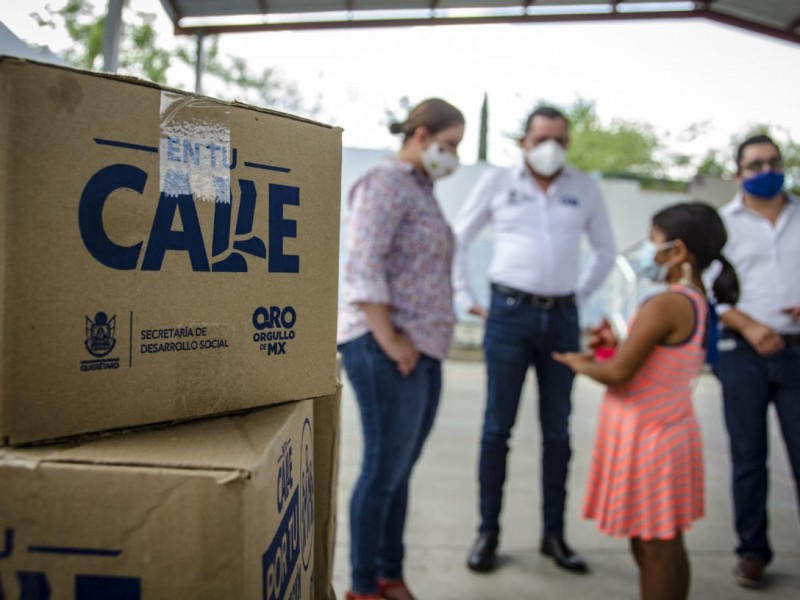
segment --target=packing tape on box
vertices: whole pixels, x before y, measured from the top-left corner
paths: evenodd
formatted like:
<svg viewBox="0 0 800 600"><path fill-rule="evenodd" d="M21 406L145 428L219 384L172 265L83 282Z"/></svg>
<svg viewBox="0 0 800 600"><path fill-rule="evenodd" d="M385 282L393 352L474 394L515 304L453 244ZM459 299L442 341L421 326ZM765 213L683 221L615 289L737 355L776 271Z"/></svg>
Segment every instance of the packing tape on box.
<svg viewBox="0 0 800 600"><path fill-rule="evenodd" d="M35 470L44 459L44 457L25 457L7 453L0 451L0 467L21 468Z"/></svg>
<svg viewBox="0 0 800 600"><path fill-rule="evenodd" d="M160 191L169 196L192 195L199 200L229 204L231 200L230 187L230 173L236 164L236 151L231 149L230 138L230 107L225 104L169 91L162 91L160 109Z"/></svg>

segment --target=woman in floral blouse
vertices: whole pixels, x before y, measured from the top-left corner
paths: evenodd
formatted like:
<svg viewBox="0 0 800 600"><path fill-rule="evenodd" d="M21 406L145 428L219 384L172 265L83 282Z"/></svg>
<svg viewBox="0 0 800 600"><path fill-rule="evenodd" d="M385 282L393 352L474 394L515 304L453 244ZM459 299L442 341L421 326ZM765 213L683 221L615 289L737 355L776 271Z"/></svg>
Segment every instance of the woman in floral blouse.
<svg viewBox="0 0 800 600"><path fill-rule="evenodd" d="M343 285L344 303L340 310L338 340L344 368L355 392L360 411L364 441L363 463L350 503L352 585L347 600L367 599L414 600L403 580L403 538L410 474L433 423L441 391L441 362L448 353L454 326L450 272L454 246L453 236L433 193L433 180L451 174L458 165L457 149L465 131L463 113L442 99L431 98L413 108L404 122L391 124L390 132L403 135L402 147L393 158L369 171L354 184L348 198L349 215L346 232L347 252Z"/></svg>

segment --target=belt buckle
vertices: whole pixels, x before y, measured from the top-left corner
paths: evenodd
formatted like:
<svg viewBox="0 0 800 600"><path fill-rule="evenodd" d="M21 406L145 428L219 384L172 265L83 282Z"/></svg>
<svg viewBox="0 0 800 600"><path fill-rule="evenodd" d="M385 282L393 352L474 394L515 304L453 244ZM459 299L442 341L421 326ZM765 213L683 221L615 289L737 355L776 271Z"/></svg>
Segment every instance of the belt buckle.
<svg viewBox="0 0 800 600"><path fill-rule="evenodd" d="M544 310L548 310L552 309L555 303L555 298L551 297L538 296L536 295L531 295L531 305L536 308Z"/></svg>

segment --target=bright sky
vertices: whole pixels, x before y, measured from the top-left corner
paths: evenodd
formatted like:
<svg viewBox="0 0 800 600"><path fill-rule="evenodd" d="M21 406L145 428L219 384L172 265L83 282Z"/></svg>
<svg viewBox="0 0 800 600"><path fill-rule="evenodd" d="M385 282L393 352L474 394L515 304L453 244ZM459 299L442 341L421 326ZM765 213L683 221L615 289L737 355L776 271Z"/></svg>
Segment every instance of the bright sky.
<svg viewBox="0 0 800 600"><path fill-rule="evenodd" d="M461 153L465 163L476 161L480 108L484 92L489 94L489 161L504 166L517 160L518 148L508 137L539 98L567 106L580 98L595 102L599 117L605 125L618 118L649 123L671 151L702 154L706 148L728 149L730 137L754 123L767 123L784 130L796 141L800 141L800 46L702 20L640 22L418 27L407 29L258 33L221 36L222 53L247 58L252 68L274 67L284 80L295 83L307 104L320 103L319 120L344 127L344 146L367 148L397 148L398 142L385 128L385 109L397 109L403 95L415 102L437 95L460 107L467 119L467 131ZM66 46L67 34L40 29L29 15L46 4L45 0L0 0L0 21L29 43L46 44L56 52ZM129 0L132 8L158 14L161 44L170 48L175 42L170 23L158 0ZM697 122L705 124L704 133L690 142L683 133ZM192 75L184 73L169 84L192 89ZM62 6L65 0L50 0L51 7Z"/></svg>

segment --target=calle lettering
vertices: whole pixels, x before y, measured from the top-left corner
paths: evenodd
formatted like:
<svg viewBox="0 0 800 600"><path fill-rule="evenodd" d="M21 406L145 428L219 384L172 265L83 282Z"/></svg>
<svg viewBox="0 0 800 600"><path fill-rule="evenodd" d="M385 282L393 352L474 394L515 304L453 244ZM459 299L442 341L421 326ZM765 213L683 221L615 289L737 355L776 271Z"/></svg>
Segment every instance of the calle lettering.
<svg viewBox="0 0 800 600"><path fill-rule="evenodd" d="M217 197L214 204L214 216L211 234L211 256L207 254L204 234L187 174L174 171L167 176L180 182L177 188L186 193L176 194L160 193L149 231L141 231L139 240L127 246L113 239L105 228L103 212L109 199L119 190L131 190L143 195L148 176L144 170L129 164L113 164L102 168L91 177L83 190L78 209L78 224L82 240L88 252L100 263L110 268L122 270L160 271L167 252L187 253L193 272L247 272L246 255L267 260L267 271L271 273L299 273L300 257L284 253L284 239L297 237L297 222L284 216L284 206L299 206L299 187L269 183L267 194L269 227L255 223L255 211L259 196L254 180L239 179L239 198L235 223L235 234L231 235L234 202L232 197ZM172 229L177 216L183 229Z"/></svg>

